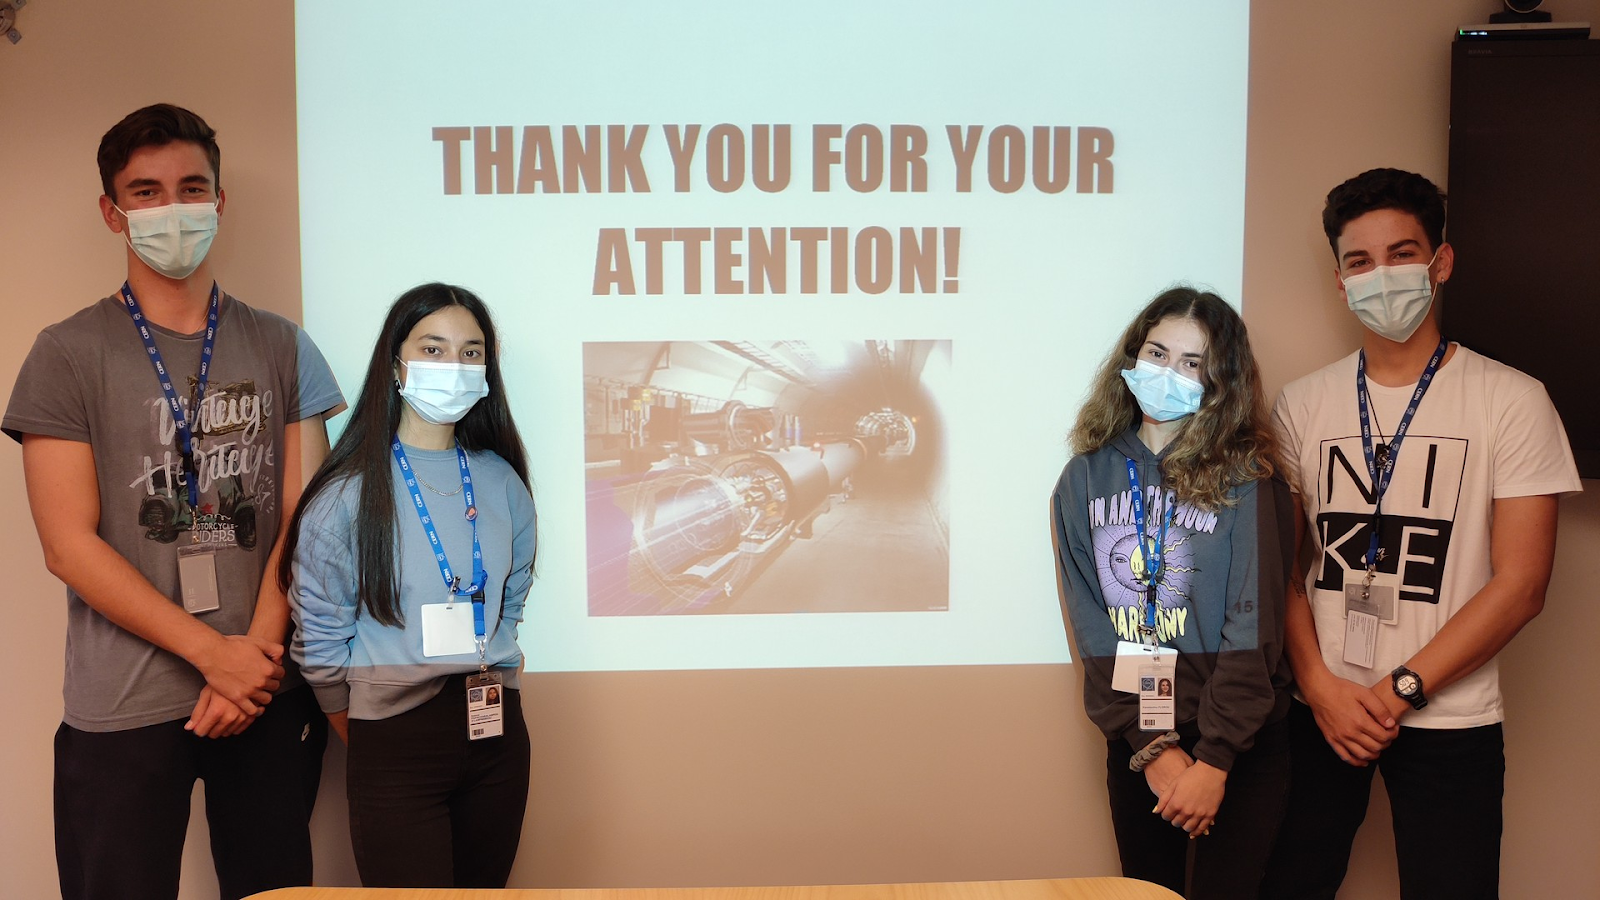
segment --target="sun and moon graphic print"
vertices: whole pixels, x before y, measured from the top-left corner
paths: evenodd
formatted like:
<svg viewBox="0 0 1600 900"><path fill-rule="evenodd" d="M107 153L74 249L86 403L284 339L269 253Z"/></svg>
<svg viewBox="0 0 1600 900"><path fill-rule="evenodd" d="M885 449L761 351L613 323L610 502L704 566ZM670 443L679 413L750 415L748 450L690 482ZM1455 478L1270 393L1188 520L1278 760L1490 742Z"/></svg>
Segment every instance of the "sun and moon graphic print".
<svg viewBox="0 0 1600 900"><path fill-rule="evenodd" d="M1091 499L1087 506L1097 578L1112 626L1122 640L1140 642L1141 604L1147 589L1143 580L1145 567L1173 499L1172 493L1157 486L1144 487L1144 517L1148 535L1142 545L1130 490ZM1162 569L1156 583L1156 638L1164 644L1188 634L1191 624L1191 591L1199 572L1194 544L1195 534L1215 532L1218 515L1183 503L1173 508L1173 518L1163 546Z"/></svg>

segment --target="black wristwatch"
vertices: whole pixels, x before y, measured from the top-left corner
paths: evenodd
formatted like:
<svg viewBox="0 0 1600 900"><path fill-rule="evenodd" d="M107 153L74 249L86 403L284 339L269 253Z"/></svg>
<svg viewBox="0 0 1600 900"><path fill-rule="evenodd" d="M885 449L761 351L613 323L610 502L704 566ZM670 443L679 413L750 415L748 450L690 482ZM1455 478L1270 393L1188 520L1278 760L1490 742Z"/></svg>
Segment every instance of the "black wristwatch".
<svg viewBox="0 0 1600 900"><path fill-rule="evenodd" d="M1424 693L1422 681L1418 674L1402 665L1394 669L1391 674L1393 690L1397 696L1406 701L1415 709L1419 710L1425 707L1428 701Z"/></svg>

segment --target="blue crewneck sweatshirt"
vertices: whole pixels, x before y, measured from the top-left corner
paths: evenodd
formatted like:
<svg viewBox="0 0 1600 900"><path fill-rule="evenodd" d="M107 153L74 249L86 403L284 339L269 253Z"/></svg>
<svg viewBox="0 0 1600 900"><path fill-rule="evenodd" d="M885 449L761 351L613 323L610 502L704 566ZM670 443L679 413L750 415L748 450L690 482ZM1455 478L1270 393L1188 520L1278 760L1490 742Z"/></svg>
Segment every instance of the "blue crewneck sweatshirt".
<svg viewBox="0 0 1600 900"><path fill-rule="evenodd" d="M1230 504L1212 511L1178 500L1166 541L1164 569L1158 585L1158 637L1164 646L1178 649L1176 715L1179 727L1199 730L1195 757L1228 771L1237 755L1249 749L1260 727L1287 714L1290 673L1283 651L1284 592L1293 550L1292 499L1281 480L1236 485L1229 493ZM1111 689L1117 642L1137 640L1139 589L1128 564L1129 550L1137 541L1126 460L1138 465L1148 532L1158 533L1170 498L1160 473L1163 455L1150 452L1132 428L1098 451L1071 459L1054 491L1053 506L1065 611L1084 670L1085 710L1109 740L1124 739L1137 751L1157 735L1138 729L1138 695Z"/></svg>
<svg viewBox="0 0 1600 900"><path fill-rule="evenodd" d="M290 600L296 629L291 651L326 713L348 709L352 719L385 719L419 706L436 695L450 675L478 670L477 653L429 658L423 655L421 605L444 602L447 594L442 574L397 463L391 463L396 508L397 568L403 626L384 626L358 611L356 545L359 478L346 479L322 491L306 509L294 558ZM486 663L501 673L507 688L518 688L522 657L516 638L532 576L536 529L534 505L527 489L509 464L492 452L468 453L485 573ZM462 494L443 496L424 486L421 490L452 569L471 579L472 531ZM405 446L407 460L422 482L449 493L462 484L455 450L429 451Z"/></svg>

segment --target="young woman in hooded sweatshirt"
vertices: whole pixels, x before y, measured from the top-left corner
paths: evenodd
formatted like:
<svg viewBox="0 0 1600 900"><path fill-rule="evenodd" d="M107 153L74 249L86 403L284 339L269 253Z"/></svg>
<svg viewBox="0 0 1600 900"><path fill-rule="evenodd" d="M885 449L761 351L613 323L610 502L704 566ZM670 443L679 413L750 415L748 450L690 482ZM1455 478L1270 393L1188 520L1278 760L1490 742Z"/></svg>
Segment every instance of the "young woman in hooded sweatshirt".
<svg viewBox="0 0 1600 900"><path fill-rule="evenodd" d="M291 648L333 729L348 744L347 783L353 852L363 884L384 887L505 887L518 849L529 785L530 745L517 687L523 659L515 637L532 578L536 527L525 454L507 403L494 326L484 302L465 288L428 283L403 293L391 307L376 343L359 399L336 446L306 488L286 539L279 579L288 583L296 630Z"/></svg>
<svg viewBox="0 0 1600 900"><path fill-rule="evenodd" d="M1113 825L1124 875L1162 884L1191 898L1253 898L1284 809L1290 771L1284 724L1290 672L1283 654L1282 609L1294 528L1289 493L1274 475L1274 444L1246 328L1237 313L1216 295L1180 286L1160 294L1136 317L1098 373L1071 434L1073 456L1056 485L1053 505L1064 610L1083 670L1086 713L1107 737L1107 781Z"/></svg>

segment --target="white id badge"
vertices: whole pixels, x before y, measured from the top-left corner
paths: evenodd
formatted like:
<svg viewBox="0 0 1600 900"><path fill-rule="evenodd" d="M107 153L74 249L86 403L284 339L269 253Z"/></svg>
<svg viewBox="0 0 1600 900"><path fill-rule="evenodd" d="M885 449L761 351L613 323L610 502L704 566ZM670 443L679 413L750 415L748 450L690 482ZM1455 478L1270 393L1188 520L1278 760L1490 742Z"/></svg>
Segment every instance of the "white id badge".
<svg viewBox="0 0 1600 900"><path fill-rule="evenodd" d="M467 720L469 739L474 740L501 736L503 732L503 710L506 697L500 672L485 672L468 676L466 680L467 700Z"/></svg>
<svg viewBox="0 0 1600 900"><path fill-rule="evenodd" d="M1369 669L1374 665L1379 624L1376 616L1370 613L1352 609L1346 612L1343 660L1347 663Z"/></svg>
<svg viewBox="0 0 1600 900"><path fill-rule="evenodd" d="M473 603L464 599L451 603L426 604L422 606L423 653L424 657L432 657L477 653L473 612Z"/></svg>
<svg viewBox="0 0 1600 900"><path fill-rule="evenodd" d="M1140 693L1139 671L1141 666L1149 662L1160 662L1175 666L1177 650L1170 648L1120 640L1117 645L1112 684L1113 690L1128 693Z"/></svg>
<svg viewBox="0 0 1600 900"><path fill-rule="evenodd" d="M1382 604L1380 586L1376 575L1370 588L1365 585L1366 572L1352 571L1346 574L1344 587L1345 605L1345 626L1343 659L1346 663L1370 669L1374 664ZM1387 592L1392 599L1397 592L1389 585Z"/></svg>
<svg viewBox="0 0 1600 900"><path fill-rule="evenodd" d="M1150 662L1141 665L1138 670L1138 683L1140 703L1139 716L1140 731L1148 732L1167 732L1175 729L1175 700L1176 688L1175 665L1170 662Z"/></svg>
<svg viewBox="0 0 1600 900"><path fill-rule="evenodd" d="M217 582L215 558L215 551L209 548L197 546L179 547L177 552L180 590L185 611L195 615L220 609L220 595Z"/></svg>

